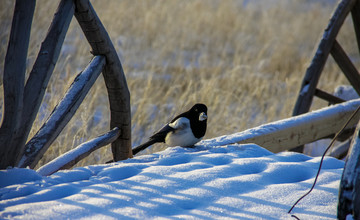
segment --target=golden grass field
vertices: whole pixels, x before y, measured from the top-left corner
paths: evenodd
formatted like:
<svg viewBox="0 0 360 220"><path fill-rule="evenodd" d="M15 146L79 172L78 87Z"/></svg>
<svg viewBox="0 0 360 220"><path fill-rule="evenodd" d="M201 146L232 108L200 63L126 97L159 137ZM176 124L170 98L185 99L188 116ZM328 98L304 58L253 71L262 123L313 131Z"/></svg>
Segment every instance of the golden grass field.
<svg viewBox="0 0 360 220"><path fill-rule="evenodd" d="M108 32L121 59L131 94L132 120L132 140L134 146L139 144L174 116L190 107L197 102L204 102L209 108L208 130L205 139L237 132L272 121L289 117L293 109L303 77L336 4L325 4L302 0L275 1L279 3L271 6L267 0L247 4L240 0L205 1L163 0L142 1L138 0L92 0L92 4ZM109 130L109 113L106 89L101 75L76 114L42 159L39 166L74 147ZM75 77L87 64L91 60L90 48L75 18L73 18L63 48L52 77L39 114L30 136L34 135L61 98ZM33 22L28 57L28 73L31 68L59 1L38 0ZM14 0L2 0L0 11L0 70L2 76L14 4ZM349 83L330 57L318 86L331 93L337 85ZM337 39L353 60L356 66L359 66L358 51L351 19L348 17ZM80 166L105 162L111 158L111 151L108 146L93 153L87 158L79 163ZM327 105L327 103L316 99L312 108L316 109ZM149 151L157 151L163 149L164 145L157 145Z"/></svg>

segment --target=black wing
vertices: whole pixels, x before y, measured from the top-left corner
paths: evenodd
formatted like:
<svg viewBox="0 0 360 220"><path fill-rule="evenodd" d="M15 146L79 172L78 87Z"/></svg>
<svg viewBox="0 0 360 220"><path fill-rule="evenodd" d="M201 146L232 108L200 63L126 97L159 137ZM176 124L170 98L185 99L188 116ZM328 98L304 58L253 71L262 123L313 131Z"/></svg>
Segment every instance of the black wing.
<svg viewBox="0 0 360 220"><path fill-rule="evenodd" d="M159 142L165 142L165 138L168 133L174 131L175 129L168 125L171 123L175 121L179 118L181 117L185 117L188 113L186 112L179 115L178 115L168 123L152 135L149 139L152 140L157 140Z"/></svg>
<svg viewBox="0 0 360 220"><path fill-rule="evenodd" d="M163 127L148 139L152 140L156 140L158 142L165 142L165 138L168 133L173 131L176 130L168 125L170 124L167 124Z"/></svg>

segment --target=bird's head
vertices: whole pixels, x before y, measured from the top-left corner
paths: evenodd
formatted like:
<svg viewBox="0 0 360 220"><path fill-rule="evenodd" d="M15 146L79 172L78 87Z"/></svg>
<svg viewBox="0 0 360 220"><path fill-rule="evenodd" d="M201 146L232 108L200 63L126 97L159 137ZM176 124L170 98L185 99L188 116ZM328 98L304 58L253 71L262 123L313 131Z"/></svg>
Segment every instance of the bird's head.
<svg viewBox="0 0 360 220"><path fill-rule="evenodd" d="M199 121L206 121L208 117L207 114L207 108L205 104L198 103L194 105L190 110L191 113L196 115L197 116Z"/></svg>

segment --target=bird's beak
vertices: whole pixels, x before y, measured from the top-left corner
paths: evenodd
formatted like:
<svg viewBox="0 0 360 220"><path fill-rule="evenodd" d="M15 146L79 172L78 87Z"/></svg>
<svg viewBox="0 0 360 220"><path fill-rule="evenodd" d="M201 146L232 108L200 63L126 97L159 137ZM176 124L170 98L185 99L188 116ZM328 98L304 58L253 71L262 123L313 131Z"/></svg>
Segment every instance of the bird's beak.
<svg viewBox="0 0 360 220"><path fill-rule="evenodd" d="M203 121L207 119L207 115L203 112L201 113L200 113L199 117L199 121Z"/></svg>

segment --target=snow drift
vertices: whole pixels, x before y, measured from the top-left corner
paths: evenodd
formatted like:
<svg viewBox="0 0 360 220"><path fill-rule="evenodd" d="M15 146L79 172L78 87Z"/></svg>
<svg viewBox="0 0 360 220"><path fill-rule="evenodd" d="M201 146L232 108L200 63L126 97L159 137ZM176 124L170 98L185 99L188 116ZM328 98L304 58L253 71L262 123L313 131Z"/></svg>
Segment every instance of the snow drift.
<svg viewBox="0 0 360 220"><path fill-rule="evenodd" d="M274 154L254 144L238 145L240 144L214 147L199 145L194 148L170 148L162 152L150 155L141 156L121 162L104 165L97 165L58 172L48 177L44 177L29 169L13 169L0 171L0 218L5 219L105 219L172 219L176 218L205 219L225 218L232 219L287 219L291 218L287 211L298 198L311 187L319 165L320 158L313 158L302 154L285 152ZM336 212L338 188L344 162L327 156L324 162L318 182L313 192L300 202L292 212L302 219L336 219Z"/></svg>

